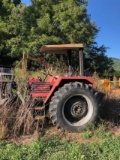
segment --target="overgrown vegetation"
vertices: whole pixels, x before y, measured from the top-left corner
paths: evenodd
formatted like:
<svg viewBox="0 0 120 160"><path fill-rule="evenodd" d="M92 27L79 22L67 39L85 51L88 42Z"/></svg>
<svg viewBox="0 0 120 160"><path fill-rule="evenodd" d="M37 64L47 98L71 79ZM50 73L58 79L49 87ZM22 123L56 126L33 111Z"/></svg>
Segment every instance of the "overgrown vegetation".
<svg viewBox="0 0 120 160"><path fill-rule="evenodd" d="M45 44L72 43L84 43L86 47L85 60L85 71L88 75L92 75L95 70L101 76L110 76L113 72L113 61L105 55L106 50L105 46L98 47L96 43L94 46L94 38L98 32L96 25L92 23L90 18L87 14L87 2L81 2L77 0L57 1L46 0L44 1L32 0L32 5L28 6L21 4L19 0L11 1L1 0L0 5L0 63L7 62L7 64L17 64L16 60L20 63L23 51L26 51L29 56L33 55L43 57L48 60L53 67L59 67L65 65L64 70L67 65L67 60L66 55L62 57L62 64L58 63L60 61L61 57L57 55L50 56L49 54L45 55L39 53L40 47ZM120 138L111 133L111 126L113 128L119 124L120 100L114 93L108 93L102 104L100 111L100 119L102 119L99 124L79 134L73 135L72 132L68 139L66 133L61 131L61 133L54 136L49 135L49 129L47 133L44 127L39 133L33 121L32 102L24 105L18 100L10 104L6 107L3 107L0 111L2 116L0 118L0 139L5 139L6 137L8 141L0 141L0 160L12 160L27 159L31 160L36 159L54 160L59 159L71 160L75 159L86 160L107 160L120 159ZM15 74L18 75L16 80L21 85L17 87L26 99L26 79L28 75L24 75L19 69L15 69ZM30 133L34 140L34 131L40 134L37 136L38 140L28 145L21 145L17 141L21 135L30 135ZM78 54L74 53L72 58L73 70L78 70ZM34 75L31 71L30 75L37 76L44 78L43 74L34 72ZM94 77L98 86L102 89L99 85L99 76ZM40 66L35 64L33 70L40 67L44 69ZM13 137L13 145L9 140ZM29 63L29 69L33 64L34 63Z"/></svg>
<svg viewBox="0 0 120 160"><path fill-rule="evenodd" d="M27 75L22 75L21 72L23 72L19 69L17 69L15 70L16 76L16 82L19 78L19 83L18 90L22 95L24 101L25 99L25 102L21 103L21 101L19 98L11 103L10 104L9 103L7 107L5 106L0 110L1 118L1 129L0 138L9 138L13 137L15 138L25 134L33 134L35 130L36 131L39 131L35 122L34 124L34 120L33 116L35 116L34 113L32 105L34 105L34 101L30 100L27 94L27 86L26 81L27 77L31 76L31 74L33 78L32 72L25 74ZM120 113L119 93L117 96L113 93L115 92L106 92L106 96L103 101L99 111L100 113L100 118L112 122L116 124L119 124L119 111ZM94 77L93 77L97 85L98 89L98 90L103 91L103 88L100 82L100 78L99 77L95 72ZM39 75L40 77L44 79L44 75L39 72L34 72L34 75L35 77ZM91 136L91 132L92 131L88 132Z"/></svg>
<svg viewBox="0 0 120 160"><path fill-rule="evenodd" d="M24 106L19 103L19 101L12 105L7 108L6 107L2 110L3 112L1 119L1 126L0 124L1 130L0 137L2 140L0 143L0 160L8 159L6 160L23 159L27 159L31 160L35 159L56 160L56 159L63 160L61 159L70 160L77 159L84 160L94 160L99 159L97 160L105 159L103 160L112 159L119 159L120 157L119 146L120 148L120 137L114 135L114 128L119 125L119 115L120 109L119 96L117 96L113 93L107 93L106 97L103 102L101 107L100 114L100 121L96 125L92 126L88 129L78 134L62 132L63 131L56 131L55 136L54 133L55 128L51 130L51 134L48 128L42 128L41 131L37 129L32 120L33 120L32 114L30 106ZM20 82L24 82L24 75L20 74L21 70L17 69L15 71ZM102 88L99 83L99 76L95 73L94 78L97 83L98 87ZM24 136L22 135L26 135L23 141L26 141L23 143L21 143L20 137ZM20 83L21 89L25 88L24 84ZM3 141L6 137L8 141ZM41 73L37 73L33 73L37 75Z"/></svg>
<svg viewBox="0 0 120 160"><path fill-rule="evenodd" d="M27 135L34 134L34 132L38 132L40 131L43 124L44 123L40 124L33 119L35 117L37 113L34 111L33 107L35 104L37 105L35 101L29 97L27 87L27 78L30 77L39 77L43 79L48 78L43 73L39 71L37 72L32 72L32 71L24 73L23 75L23 70L19 69L21 68L17 68L14 70L16 77L15 75L15 80L17 83L17 89L13 90L13 99L7 105L5 102L5 105L1 106L0 111L0 139L11 138L16 138L21 136L22 135ZM38 123L39 125L38 127Z"/></svg>

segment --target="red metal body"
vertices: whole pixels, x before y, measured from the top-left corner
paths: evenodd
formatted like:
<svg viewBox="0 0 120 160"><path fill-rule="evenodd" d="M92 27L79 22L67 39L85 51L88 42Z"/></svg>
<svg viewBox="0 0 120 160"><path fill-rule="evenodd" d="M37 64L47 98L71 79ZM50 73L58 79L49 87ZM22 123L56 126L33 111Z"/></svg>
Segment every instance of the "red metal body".
<svg viewBox="0 0 120 160"><path fill-rule="evenodd" d="M44 98L44 102L47 103L48 101L57 89L61 87L65 84L71 82L76 82L74 81L83 82L87 84L94 84L94 80L90 77L82 76L50 76L46 82L43 82L41 81L37 78L29 78L28 81L29 94L30 94L32 98Z"/></svg>
<svg viewBox="0 0 120 160"><path fill-rule="evenodd" d="M29 94L30 94L32 98L43 98L44 102L45 103L46 103L50 100L56 90L57 91L60 87L64 86L64 84L77 81L80 82L84 82L86 84L94 84L94 82L92 78L90 77L83 76L83 54L82 49L83 51L84 45L82 44L58 44L56 45L45 45L41 47L40 51L41 53L64 54L68 54L69 70L69 77L68 75L54 76L49 76L47 81L46 82L42 82L39 78L29 78L28 81ZM70 76L71 74L71 50L75 49L73 50L79 50L78 55L79 53L80 71L80 76Z"/></svg>

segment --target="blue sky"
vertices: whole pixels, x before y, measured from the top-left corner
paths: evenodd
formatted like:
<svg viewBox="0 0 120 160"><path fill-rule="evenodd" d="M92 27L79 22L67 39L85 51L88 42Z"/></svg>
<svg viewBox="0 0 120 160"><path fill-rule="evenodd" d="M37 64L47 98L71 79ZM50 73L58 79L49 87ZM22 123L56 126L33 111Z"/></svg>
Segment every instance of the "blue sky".
<svg viewBox="0 0 120 160"><path fill-rule="evenodd" d="M100 28L100 32L98 34L96 38L98 45L100 45L104 44L105 46L111 48L107 50L107 56L111 57L120 58L120 0L89 0L88 3L88 12L91 16L91 20L96 22L96 25Z"/></svg>
<svg viewBox="0 0 120 160"><path fill-rule="evenodd" d="M88 14L92 15L91 16L91 21L93 21L95 22L97 26L100 30L96 37L96 41L98 44L98 46L104 45L109 48L107 51L106 55L109 57L111 57L120 58L120 0L88 0ZM28 5L30 4L30 0L21 0L22 2Z"/></svg>

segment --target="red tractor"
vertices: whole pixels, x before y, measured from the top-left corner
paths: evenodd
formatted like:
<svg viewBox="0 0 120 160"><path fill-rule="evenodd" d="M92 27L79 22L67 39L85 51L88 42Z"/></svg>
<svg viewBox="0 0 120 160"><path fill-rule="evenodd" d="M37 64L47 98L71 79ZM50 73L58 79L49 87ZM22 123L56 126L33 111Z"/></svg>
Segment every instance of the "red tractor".
<svg viewBox="0 0 120 160"><path fill-rule="evenodd" d="M62 44L58 45L45 45L41 47L40 51L41 53L62 54L68 54L69 68L69 70L68 75L49 75L49 76L46 82L41 80L40 78L29 78L28 81L28 92L31 98L36 100L38 101L39 99L39 105L37 102L34 108L36 112L38 112L37 116L35 116L35 119L40 120L45 118L48 114L51 119L53 124L57 126L57 128L58 128L72 132L79 132L89 126L95 121L98 115L98 109L100 105L101 98L104 96L94 88L93 89L94 81L91 77L84 76L83 69L83 48L84 48L83 44ZM71 58L72 50L78 50L79 58L79 62L80 74L81 75L77 76L72 75Z"/></svg>
<svg viewBox="0 0 120 160"><path fill-rule="evenodd" d="M59 54L67 54L68 56L69 67L69 71L67 75L49 75L49 76L45 73L48 77L47 81L41 80L41 78L28 78L27 91L30 98L29 105L34 100L33 111L33 115L35 119L39 122L44 120L48 115L52 122L52 123L62 130L66 130L72 132L79 132L88 127L95 121L98 116L98 111L101 101L104 95L93 88L94 83L95 84L93 79L90 77L84 76L83 69L83 51L84 47L83 44L63 44L59 45L45 45L41 47L40 52L44 53ZM12 93L12 89L17 89L17 84L13 80L13 75L10 68L1 67L0 74L0 107L3 103L7 103L7 107L13 98L13 100L15 99ZM80 75L78 76L72 75L71 56L73 50L78 50L79 57L79 61ZM25 101L22 96L18 91L16 95L20 98L22 103L25 104Z"/></svg>

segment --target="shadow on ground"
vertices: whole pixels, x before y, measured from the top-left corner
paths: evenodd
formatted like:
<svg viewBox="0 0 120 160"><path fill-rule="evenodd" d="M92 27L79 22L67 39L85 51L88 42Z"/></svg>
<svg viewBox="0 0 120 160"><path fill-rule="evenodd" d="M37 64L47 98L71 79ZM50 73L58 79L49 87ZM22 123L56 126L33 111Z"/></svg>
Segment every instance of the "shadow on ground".
<svg viewBox="0 0 120 160"><path fill-rule="evenodd" d="M100 115L101 119L106 120L104 121L109 121L115 123L116 125L120 125L120 94L116 94L115 92L113 93L107 94L102 103L102 105L100 109Z"/></svg>

